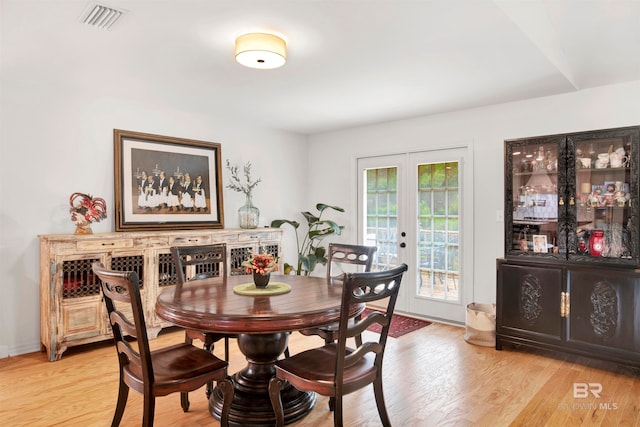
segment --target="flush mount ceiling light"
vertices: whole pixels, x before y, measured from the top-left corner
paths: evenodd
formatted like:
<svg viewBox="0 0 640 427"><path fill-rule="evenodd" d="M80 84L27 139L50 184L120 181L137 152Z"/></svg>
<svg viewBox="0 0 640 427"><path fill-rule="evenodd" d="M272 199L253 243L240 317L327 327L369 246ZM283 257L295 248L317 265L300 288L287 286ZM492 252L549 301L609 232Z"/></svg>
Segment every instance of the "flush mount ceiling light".
<svg viewBox="0 0 640 427"><path fill-rule="evenodd" d="M262 33L251 33L239 36L236 40L235 51L235 56L238 63L251 68L264 69L271 69L280 67L284 65L286 60L286 42L281 38L272 34Z"/></svg>

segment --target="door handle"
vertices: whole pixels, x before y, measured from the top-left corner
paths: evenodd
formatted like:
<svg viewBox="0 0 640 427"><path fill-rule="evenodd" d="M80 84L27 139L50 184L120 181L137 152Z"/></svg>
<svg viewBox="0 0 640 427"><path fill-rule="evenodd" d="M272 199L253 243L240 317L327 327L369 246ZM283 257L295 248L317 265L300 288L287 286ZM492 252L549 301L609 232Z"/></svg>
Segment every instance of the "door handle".
<svg viewBox="0 0 640 427"><path fill-rule="evenodd" d="M406 243L402 242L401 244L400 242L400 247L403 248L407 247L406 246Z"/></svg>

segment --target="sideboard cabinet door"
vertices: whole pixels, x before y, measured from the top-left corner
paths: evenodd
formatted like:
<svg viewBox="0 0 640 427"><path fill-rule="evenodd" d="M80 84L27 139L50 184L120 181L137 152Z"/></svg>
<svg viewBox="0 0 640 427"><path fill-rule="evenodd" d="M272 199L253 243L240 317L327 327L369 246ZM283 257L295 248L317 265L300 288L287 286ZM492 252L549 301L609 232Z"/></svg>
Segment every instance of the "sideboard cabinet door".
<svg viewBox="0 0 640 427"><path fill-rule="evenodd" d="M555 344L560 344L562 340L561 297L563 286L564 270L560 268L547 268L517 265L502 264L498 270L497 333L499 342L501 336L516 337L523 340L539 340Z"/></svg>
<svg viewBox="0 0 640 427"><path fill-rule="evenodd" d="M567 352L633 366L640 368L640 270L632 270L616 267L602 267L597 268L575 264L559 265L554 262L529 262L498 259L497 265L496 349L501 350L505 343Z"/></svg>
<svg viewBox="0 0 640 427"><path fill-rule="evenodd" d="M640 300L640 274L626 271L575 267L569 269L568 282L569 305L567 323L567 342L572 346L594 352L604 352L614 354L622 354L640 361L640 305L633 302Z"/></svg>

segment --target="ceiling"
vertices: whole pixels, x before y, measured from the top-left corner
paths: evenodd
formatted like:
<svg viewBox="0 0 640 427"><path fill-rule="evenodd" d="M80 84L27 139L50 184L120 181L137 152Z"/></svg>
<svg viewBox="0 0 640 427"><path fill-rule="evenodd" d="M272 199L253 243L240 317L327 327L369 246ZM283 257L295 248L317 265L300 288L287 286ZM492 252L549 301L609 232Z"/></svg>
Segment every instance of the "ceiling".
<svg viewBox="0 0 640 427"><path fill-rule="evenodd" d="M2 73L9 79L40 72L69 91L90 91L96 97L111 97L139 104L168 106L187 113L195 113L304 134L314 133L576 91L597 86L640 80L640 0L303 0L107 0L98 3L125 11L123 17L108 31L81 23L82 14L91 2L79 0L2 0ZM288 60L284 67L273 70L246 69L233 61L234 38L248 32L272 32L282 36L288 44Z"/></svg>

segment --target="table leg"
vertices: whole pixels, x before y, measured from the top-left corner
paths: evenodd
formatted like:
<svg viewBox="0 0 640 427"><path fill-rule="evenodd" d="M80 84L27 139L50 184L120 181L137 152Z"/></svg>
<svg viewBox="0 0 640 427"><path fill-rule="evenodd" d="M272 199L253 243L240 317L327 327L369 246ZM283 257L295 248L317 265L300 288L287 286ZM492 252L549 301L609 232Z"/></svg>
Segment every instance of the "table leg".
<svg viewBox="0 0 640 427"><path fill-rule="evenodd" d="M248 362L246 367L232 376L235 392L229 419L230 425L239 426L274 426L275 418L268 393L268 383L275 374L274 364L287 346L288 333L275 333L273 334L239 334L237 340L240 351L244 354ZM291 423L305 416L314 406L316 399L315 394L310 392L302 392L288 384L282 389L281 394L285 417L285 424ZM222 394L216 386L210 398L209 407L211 414L219 420L222 408Z"/></svg>

